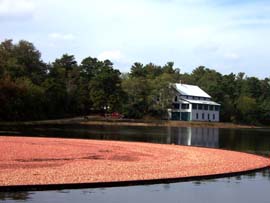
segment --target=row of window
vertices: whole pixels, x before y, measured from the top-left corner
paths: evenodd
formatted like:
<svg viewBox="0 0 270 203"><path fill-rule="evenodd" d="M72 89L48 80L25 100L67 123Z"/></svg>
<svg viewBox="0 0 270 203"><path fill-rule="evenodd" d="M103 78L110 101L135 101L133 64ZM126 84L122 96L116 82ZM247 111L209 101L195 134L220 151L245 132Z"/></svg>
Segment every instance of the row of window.
<svg viewBox="0 0 270 203"><path fill-rule="evenodd" d="M204 120L205 120L205 115L203 112L201 115L201 119ZM199 117L199 113L196 113L196 118L198 121ZM207 114L207 120L210 120L210 114ZM215 114L212 115L212 120L213 120L217 119L215 118Z"/></svg>
<svg viewBox="0 0 270 203"><path fill-rule="evenodd" d="M186 99L199 100L209 100L209 98L204 97L190 96L181 96L182 99ZM175 96L174 101L177 102L179 98L177 97L179 96Z"/></svg>
<svg viewBox="0 0 270 203"><path fill-rule="evenodd" d="M197 109L200 110L207 110L214 111L218 111L220 110L220 106L214 105L200 104L192 104L192 109L197 110Z"/></svg>
<svg viewBox="0 0 270 203"><path fill-rule="evenodd" d="M220 110L220 107L215 105L199 104L192 104L192 109L195 110L203 110L218 111ZM182 103L181 105L181 109L189 109L189 104L186 104ZM173 109L180 109L180 104L178 103L173 103Z"/></svg>

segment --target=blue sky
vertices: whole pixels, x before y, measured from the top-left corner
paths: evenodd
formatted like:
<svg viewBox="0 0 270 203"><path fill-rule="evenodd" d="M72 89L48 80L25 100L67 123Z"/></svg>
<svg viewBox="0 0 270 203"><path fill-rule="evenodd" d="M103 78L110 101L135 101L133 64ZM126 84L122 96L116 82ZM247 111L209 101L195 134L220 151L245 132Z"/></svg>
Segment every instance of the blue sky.
<svg viewBox="0 0 270 203"><path fill-rule="evenodd" d="M16 42L21 39L32 41L41 52L43 60L50 63L65 53L74 54L78 62L88 56L97 57L101 60L108 58L123 72L128 72L132 64L136 61L146 63L152 62L161 66L169 61L175 61L175 67L181 68L181 72L190 72L199 65L204 65L225 74L232 72L244 72L251 76L256 76L262 78L270 76L270 39L270 1L242 0L235 1L230 0L140 0L0 0L0 40L12 39Z"/></svg>

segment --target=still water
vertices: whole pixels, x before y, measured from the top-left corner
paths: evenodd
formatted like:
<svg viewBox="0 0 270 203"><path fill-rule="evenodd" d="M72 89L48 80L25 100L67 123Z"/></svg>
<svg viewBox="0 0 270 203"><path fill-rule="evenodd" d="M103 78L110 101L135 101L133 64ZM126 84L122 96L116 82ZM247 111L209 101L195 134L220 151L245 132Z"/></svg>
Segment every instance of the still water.
<svg viewBox="0 0 270 203"><path fill-rule="evenodd" d="M67 203L75 202L79 203L90 202L115 202L119 203L138 202L153 202L157 203L166 202L204 202L211 203L218 202L222 203L233 202L241 203L256 202L270 202L270 170L267 169L262 171L245 175L209 180L150 185L107 188L68 190L48 191L22 192L11 193L0 192L0 202L37 202L41 203L50 202ZM17 128L10 132L10 129L1 129L0 134L8 134L41 136L56 137L67 137L89 139L98 139L117 140L147 142L198 146L227 149L252 153L270 157L270 129L226 129L204 128L187 128L165 127L129 127L109 126L105 127L99 126L49 126L39 126L28 128Z"/></svg>

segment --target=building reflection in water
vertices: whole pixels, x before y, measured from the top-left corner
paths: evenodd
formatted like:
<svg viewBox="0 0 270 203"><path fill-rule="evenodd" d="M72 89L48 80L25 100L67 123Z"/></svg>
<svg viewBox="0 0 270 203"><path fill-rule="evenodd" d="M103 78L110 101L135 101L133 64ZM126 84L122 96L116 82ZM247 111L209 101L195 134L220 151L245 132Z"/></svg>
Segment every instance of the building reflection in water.
<svg viewBox="0 0 270 203"><path fill-rule="evenodd" d="M168 130L167 137L167 143L172 143L180 145L197 146L209 147L214 148L219 148L219 129L217 128L194 128L190 127L182 128L184 127L179 128L175 127L168 127L167 130Z"/></svg>

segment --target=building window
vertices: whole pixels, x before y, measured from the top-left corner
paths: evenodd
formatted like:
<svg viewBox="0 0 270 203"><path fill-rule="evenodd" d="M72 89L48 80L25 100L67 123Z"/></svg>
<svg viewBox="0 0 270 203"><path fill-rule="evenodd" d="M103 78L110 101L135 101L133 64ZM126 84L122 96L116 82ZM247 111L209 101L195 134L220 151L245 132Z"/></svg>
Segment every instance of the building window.
<svg viewBox="0 0 270 203"><path fill-rule="evenodd" d="M210 115L208 113L208 120L210 120Z"/></svg>
<svg viewBox="0 0 270 203"><path fill-rule="evenodd" d="M213 114L213 120L215 120L215 114Z"/></svg>
<svg viewBox="0 0 270 203"><path fill-rule="evenodd" d="M196 113L196 119L198 119L198 113Z"/></svg>
<svg viewBox="0 0 270 203"><path fill-rule="evenodd" d="M198 104L198 109L201 110L202 110L202 104Z"/></svg>
<svg viewBox="0 0 270 203"><path fill-rule="evenodd" d="M177 103L173 103L173 109L179 109L180 107L181 106Z"/></svg>
<svg viewBox="0 0 270 203"><path fill-rule="evenodd" d="M192 104L192 109L197 110L197 104Z"/></svg>
<svg viewBox="0 0 270 203"><path fill-rule="evenodd" d="M219 106L215 106L215 111L219 111Z"/></svg>
<svg viewBox="0 0 270 203"><path fill-rule="evenodd" d="M208 105L206 104L204 104L204 110L208 110Z"/></svg>
<svg viewBox="0 0 270 203"><path fill-rule="evenodd" d="M209 110L212 111L213 111L214 107L213 105L209 105Z"/></svg>
<svg viewBox="0 0 270 203"><path fill-rule="evenodd" d="M178 101L178 97L176 96L175 95L174 101L177 102Z"/></svg>
<svg viewBox="0 0 270 203"><path fill-rule="evenodd" d="M181 107L181 109L189 109L189 104L182 104Z"/></svg>
<svg viewBox="0 0 270 203"><path fill-rule="evenodd" d="M202 113L202 118L204 121L204 113Z"/></svg>

